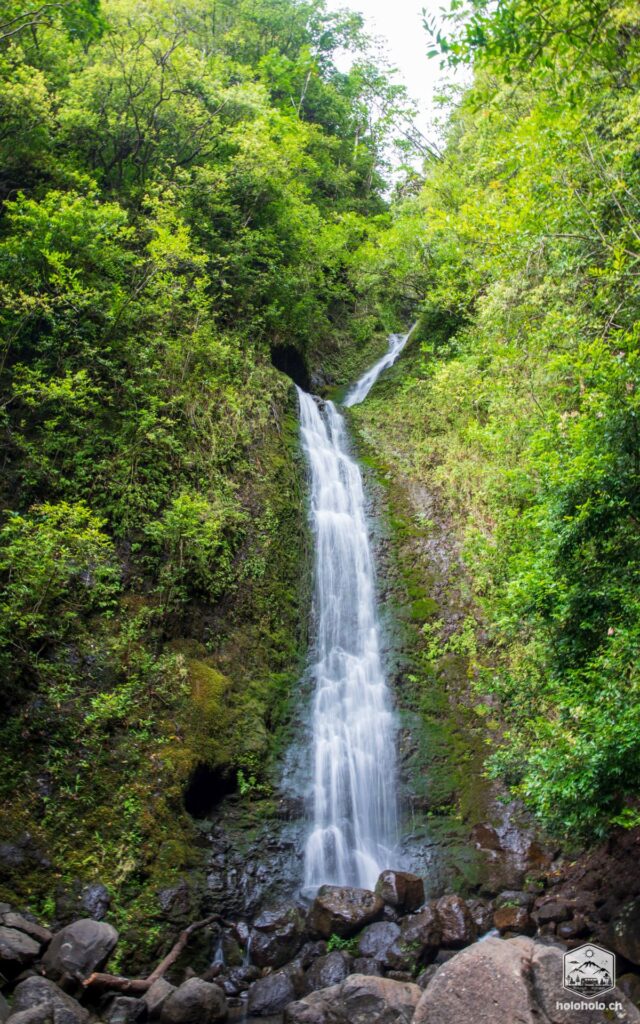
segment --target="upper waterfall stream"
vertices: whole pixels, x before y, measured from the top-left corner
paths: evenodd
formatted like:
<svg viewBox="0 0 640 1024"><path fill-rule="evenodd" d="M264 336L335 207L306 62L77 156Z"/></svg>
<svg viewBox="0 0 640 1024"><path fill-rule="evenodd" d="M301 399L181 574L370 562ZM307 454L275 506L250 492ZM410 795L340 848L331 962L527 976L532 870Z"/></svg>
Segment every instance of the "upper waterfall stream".
<svg viewBox="0 0 640 1024"><path fill-rule="evenodd" d="M359 466L349 453L344 419L332 401L320 401L298 388L303 448L309 464L311 483L311 521L315 544L315 639L311 669L315 685L313 716L313 824L305 850L305 888L311 890L325 883L373 888L381 870L390 866L397 839L396 763L394 715L382 665L375 588L375 574L367 526L363 485ZM364 399L380 374L396 359L409 337L391 335L389 351L351 390L344 403L351 406Z"/></svg>

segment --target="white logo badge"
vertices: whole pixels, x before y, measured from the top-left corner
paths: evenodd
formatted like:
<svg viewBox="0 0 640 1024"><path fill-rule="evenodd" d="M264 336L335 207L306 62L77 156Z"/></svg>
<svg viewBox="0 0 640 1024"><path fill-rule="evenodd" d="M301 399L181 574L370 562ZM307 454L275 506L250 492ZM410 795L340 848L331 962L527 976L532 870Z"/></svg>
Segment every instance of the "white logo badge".
<svg viewBox="0 0 640 1024"><path fill-rule="evenodd" d="M563 987L586 998L594 998L612 989L615 985L615 956L610 952L596 945L587 944L563 954L564 968Z"/></svg>

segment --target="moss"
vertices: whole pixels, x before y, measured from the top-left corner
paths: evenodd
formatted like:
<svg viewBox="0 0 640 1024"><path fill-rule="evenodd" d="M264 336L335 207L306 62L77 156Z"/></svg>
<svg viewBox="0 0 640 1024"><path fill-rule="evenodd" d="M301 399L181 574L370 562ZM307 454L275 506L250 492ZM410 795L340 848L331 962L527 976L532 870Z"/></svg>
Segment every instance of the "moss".
<svg viewBox="0 0 640 1024"><path fill-rule="evenodd" d="M133 971L157 959L174 937L163 921L157 893L182 877L187 879L194 916L205 896L203 848L199 828L186 812L183 801L185 785L196 765L204 763L234 778L239 769L256 778L256 787L245 797L247 844L263 820L278 813L268 793L276 759L287 740L290 701L305 658L309 550L303 494L303 464L299 450L295 393L290 385L274 387L273 415L257 438L240 479L239 498L249 517L234 567L235 584L216 606L192 605L178 636L164 637L154 628L154 601L145 594L127 592L115 616L97 616L76 648L65 652L65 673L49 681L20 712L0 728L0 831L5 841L17 841L27 833L38 853L2 882L0 897L51 918L56 912L52 895L77 891L90 881L101 880L113 895L111 918L122 934L118 957Z"/></svg>

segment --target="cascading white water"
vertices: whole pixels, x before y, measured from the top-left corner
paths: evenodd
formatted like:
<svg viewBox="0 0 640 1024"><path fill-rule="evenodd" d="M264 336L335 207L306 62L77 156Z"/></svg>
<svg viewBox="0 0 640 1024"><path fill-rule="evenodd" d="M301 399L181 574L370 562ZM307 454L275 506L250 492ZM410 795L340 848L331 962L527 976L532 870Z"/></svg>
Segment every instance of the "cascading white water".
<svg viewBox="0 0 640 1024"><path fill-rule="evenodd" d="M392 865L392 851L397 839L397 820L394 716L381 662L379 629L376 611L374 568L368 536L362 478L358 465L348 454L344 420L332 402L319 402L298 388L303 446L311 471L311 519L315 542L316 659L311 671L316 684L313 717L313 825L305 851L305 889L312 890L323 884L349 885L372 888L381 870ZM364 398L381 372L395 361L409 335L391 337L389 354L367 373L352 390L346 404L352 405Z"/></svg>
<svg viewBox="0 0 640 1024"><path fill-rule="evenodd" d="M416 325L414 325L407 334L393 334L389 336L389 345L387 353L366 372L353 386L347 394L343 402L346 407L350 407L360 403L365 399L383 371L391 367L395 362L408 341Z"/></svg>

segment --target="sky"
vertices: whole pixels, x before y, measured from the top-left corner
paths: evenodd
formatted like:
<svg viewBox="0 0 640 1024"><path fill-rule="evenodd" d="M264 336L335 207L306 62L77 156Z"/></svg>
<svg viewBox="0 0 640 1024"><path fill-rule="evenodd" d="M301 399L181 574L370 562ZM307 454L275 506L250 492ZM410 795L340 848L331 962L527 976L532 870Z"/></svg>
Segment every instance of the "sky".
<svg viewBox="0 0 640 1024"><path fill-rule="evenodd" d="M399 70L398 80L406 85L410 96L419 103L418 127L430 138L435 134L430 126L435 112L433 99L439 83L443 78L438 58L429 59L426 55L429 41L423 26L422 8L437 16L441 8L446 5L444 0L328 0L328 7L333 10L348 8L364 14L369 32L386 40L390 60Z"/></svg>

